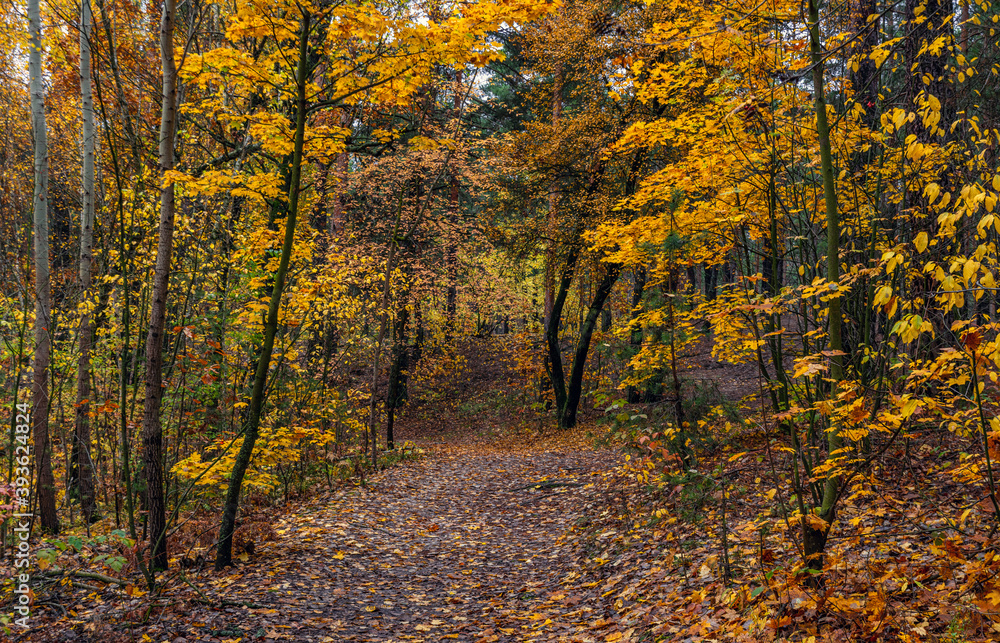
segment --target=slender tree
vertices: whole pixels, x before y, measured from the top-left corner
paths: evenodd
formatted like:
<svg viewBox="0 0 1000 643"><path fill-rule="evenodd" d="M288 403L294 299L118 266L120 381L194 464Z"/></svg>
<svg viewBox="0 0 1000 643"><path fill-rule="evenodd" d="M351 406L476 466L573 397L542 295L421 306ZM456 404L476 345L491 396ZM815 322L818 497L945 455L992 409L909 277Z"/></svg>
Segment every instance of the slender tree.
<svg viewBox="0 0 1000 643"><path fill-rule="evenodd" d="M310 12L300 7L302 11L298 46L298 58L295 77L295 128L293 149L290 161L290 176L284 235L278 267L274 274L271 297L264 328L264 337L256 363L248 417L243 429L243 441L235 459L229 482L219 533L215 567L218 571L232 565L232 544L242 485L258 437L266 384L279 322L278 317L294 243L294 235L298 215L307 110L307 89L310 70L308 48L312 19Z"/></svg>
<svg viewBox="0 0 1000 643"><path fill-rule="evenodd" d="M82 141L82 201L80 223L80 242L79 283L82 296L85 302L92 283L92 262L93 248L95 155L94 112L90 63L90 39L92 27L91 7L89 0L82 0L80 15L80 66ZM93 338L93 318L87 303L80 322L79 341L80 350L77 375L77 397L74 439L74 466L76 470L76 483L84 516L87 521L91 519L94 509L94 473L90 450L90 404L91 354Z"/></svg>
<svg viewBox="0 0 1000 643"><path fill-rule="evenodd" d="M608 266L596 289L580 330L580 336L578 340L570 372L570 376L566 391L566 399L564 408L560 409L560 425L568 428L576 425L578 408L582 396L584 371L591 342L599 318L607 300L618 280L621 270L621 265L613 264Z"/></svg>
<svg viewBox="0 0 1000 643"><path fill-rule="evenodd" d="M29 36L29 60L30 98L34 144L34 181L33 214L35 263L36 309L34 327L35 349L33 365L33 407L32 414L37 482L37 493L41 527L45 532L57 533L59 528L55 497L55 486L51 463L51 451L49 437L49 403L48 380L51 355L51 313L48 202L48 151L42 70L41 18L39 0L28 0Z"/></svg>
<svg viewBox="0 0 1000 643"><path fill-rule="evenodd" d="M825 67L820 35L820 19L819 0L809 0L808 11L808 23L814 91L814 105L816 113L816 124L820 155L820 166L825 206L827 237L827 281L831 288L837 288L840 278L840 261L839 256L840 228L830 135L824 86L824 75ZM818 569L823 568L823 554L830 528L836 516L836 504L839 494L840 478L834 471L826 475L818 514L824 526L818 526L803 516L804 549L807 563ZM831 397L836 397L839 383L844 377L841 302L839 292L829 298L828 309L828 326L829 348L831 357L830 378L833 384ZM828 457L834 459L838 457L837 451L843 446L843 438L835 421L828 431Z"/></svg>
<svg viewBox="0 0 1000 643"><path fill-rule="evenodd" d="M162 352L174 230L174 188L172 182L164 182L161 187L159 231L149 329L146 345L146 373L142 439L143 468L146 487L146 508L151 547L151 569L164 570L168 565L162 456L163 440L160 410L163 395L162 378L163 357ZM174 143L177 124L176 116L177 75L173 47L176 0L164 0L161 18L160 41L162 76L162 100L159 139L159 164L161 177L174 168Z"/></svg>
<svg viewBox="0 0 1000 643"><path fill-rule="evenodd" d="M446 318L447 322L446 331L449 337L455 333L456 327L457 303L457 259L458 247L455 239L452 237L448 239L445 255L448 282L446 292ZM453 171L450 182L450 196L449 207L452 223L457 223L459 216L459 191L460 185L457 173ZM453 106L455 118L461 118L462 74L460 70L456 72L454 86Z"/></svg>
<svg viewBox="0 0 1000 643"><path fill-rule="evenodd" d="M386 448L390 450L394 449L394 423L397 410L405 403L407 395L406 387L407 373L409 366L409 349L407 333L410 300L408 284L399 296L399 300L393 330L394 340L385 405L387 419L386 436Z"/></svg>

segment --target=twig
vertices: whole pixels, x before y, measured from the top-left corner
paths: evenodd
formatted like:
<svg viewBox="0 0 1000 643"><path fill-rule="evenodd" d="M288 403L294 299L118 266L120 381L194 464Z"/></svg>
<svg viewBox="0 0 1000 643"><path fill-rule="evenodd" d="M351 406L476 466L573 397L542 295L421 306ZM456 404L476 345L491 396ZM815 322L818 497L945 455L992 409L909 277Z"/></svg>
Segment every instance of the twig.
<svg viewBox="0 0 1000 643"><path fill-rule="evenodd" d="M73 588L80 588L88 590L94 592L102 592L105 588L99 587L88 583L80 582L74 582L67 586Z"/></svg>
<svg viewBox="0 0 1000 643"><path fill-rule="evenodd" d="M51 570L42 572L41 576L52 577L76 577L96 580L108 584L115 584L123 587L127 585L127 581L121 580L98 573L81 570L69 570L58 568L54 568Z"/></svg>
<svg viewBox="0 0 1000 643"><path fill-rule="evenodd" d="M572 482L566 482L553 481L547 482L535 483L511 489L511 491L519 491L533 489L539 490L544 489L548 489L560 487L579 487L583 484Z"/></svg>
<svg viewBox="0 0 1000 643"><path fill-rule="evenodd" d="M183 570L180 570L179 578L185 583L193 589L198 595L206 604L213 605L215 601L211 601L203 592L187 579L185 574Z"/></svg>

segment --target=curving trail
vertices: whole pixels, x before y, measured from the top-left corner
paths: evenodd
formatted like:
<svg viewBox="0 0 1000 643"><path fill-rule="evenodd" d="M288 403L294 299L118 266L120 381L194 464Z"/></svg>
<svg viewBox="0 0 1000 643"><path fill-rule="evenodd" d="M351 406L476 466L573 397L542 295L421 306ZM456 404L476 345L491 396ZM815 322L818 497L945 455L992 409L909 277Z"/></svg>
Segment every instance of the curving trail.
<svg viewBox="0 0 1000 643"><path fill-rule="evenodd" d="M227 608L192 615L195 626L187 638L224 641L243 635L245 640L344 641L469 641L594 640L577 627L608 615L602 605L569 602L558 592L562 582L579 581L579 551L559 538L586 515L602 496L602 474L616 462L612 452L581 449L522 451L500 450L481 445L447 450L384 472L372 479L369 488L346 491L315 501L275 525L279 539L259 548L255 556L235 573L211 579L212 593L231 602Z"/></svg>

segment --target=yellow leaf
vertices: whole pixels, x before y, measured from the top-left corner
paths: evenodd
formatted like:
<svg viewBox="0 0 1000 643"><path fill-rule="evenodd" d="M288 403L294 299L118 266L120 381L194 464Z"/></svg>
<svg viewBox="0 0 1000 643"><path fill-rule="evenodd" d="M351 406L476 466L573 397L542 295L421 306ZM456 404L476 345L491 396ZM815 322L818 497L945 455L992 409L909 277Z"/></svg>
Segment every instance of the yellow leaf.
<svg viewBox="0 0 1000 643"><path fill-rule="evenodd" d="M980 264L975 261L967 261L963 266L963 278L968 282L977 272L979 268Z"/></svg>
<svg viewBox="0 0 1000 643"><path fill-rule="evenodd" d="M609 643L615 641L619 641L623 636L621 632L617 632L609 634L605 637L605 641Z"/></svg>
<svg viewBox="0 0 1000 643"><path fill-rule="evenodd" d="M439 144L431 138L422 136L415 136L410 141L411 146L418 150L428 150L437 148Z"/></svg>
<svg viewBox="0 0 1000 643"><path fill-rule="evenodd" d="M928 236L926 232L920 232L914 239L913 243L919 252L923 252L926 248L928 244Z"/></svg>
<svg viewBox="0 0 1000 643"><path fill-rule="evenodd" d="M903 403L900 408L902 416L906 418L910 417L915 411L918 405L918 399L909 398L905 394L902 399Z"/></svg>
<svg viewBox="0 0 1000 643"><path fill-rule="evenodd" d="M930 183L925 187L924 194L928 199L928 202L932 205L940 193L940 186L936 183Z"/></svg>
<svg viewBox="0 0 1000 643"><path fill-rule="evenodd" d="M905 121L907 117L907 113L901 109L897 108L893 110L892 121L893 119L893 124L897 130L902 126Z"/></svg>
<svg viewBox="0 0 1000 643"><path fill-rule="evenodd" d="M339 560L343 560L345 557L345 553L342 551L337 551L336 553L332 555L332 558Z"/></svg>

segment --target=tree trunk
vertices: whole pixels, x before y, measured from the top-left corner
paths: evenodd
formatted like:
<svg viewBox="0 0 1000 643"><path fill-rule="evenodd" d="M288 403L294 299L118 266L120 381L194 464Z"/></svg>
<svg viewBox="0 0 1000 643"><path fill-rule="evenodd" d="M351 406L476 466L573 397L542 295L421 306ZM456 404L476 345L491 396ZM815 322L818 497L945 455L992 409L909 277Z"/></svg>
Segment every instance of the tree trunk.
<svg viewBox="0 0 1000 643"><path fill-rule="evenodd" d="M557 315L555 311L556 294L555 287L555 276L556 246L555 235L558 224L559 187L558 176L552 176L548 194L547 233L549 238L546 244L546 253L543 280L543 337L550 347L545 357L543 367L548 379L540 378L539 387L539 401L543 400L546 389L551 385L554 391L557 412L560 407L560 396L565 397L561 361L557 364L551 363L552 349L549 340L549 330L554 324L557 344L559 323L562 305ZM552 111L552 129L555 136L561 116L563 97L563 75L561 66L557 69L553 82ZM552 379L553 372L558 372L559 384Z"/></svg>
<svg viewBox="0 0 1000 643"><path fill-rule="evenodd" d="M772 156L768 185L768 209L769 235L764 238L762 264L763 292L772 300L781 293L784 272L778 216L777 191L774 165L779 161ZM773 313L766 316L765 323L768 350L778 383L778 389L771 387L770 396L775 413L780 413L789 408L789 385L784 366L784 357L781 333L775 332L783 328L781 315L776 306ZM766 368L761 364L761 372L766 372Z"/></svg>
<svg viewBox="0 0 1000 643"><path fill-rule="evenodd" d="M814 100L827 225L827 280L831 285L839 284L839 251L840 229L829 128L824 89L824 62L820 39L818 0L809 0L808 13L811 59L813 67ZM836 474L828 474L825 481L818 517L823 521L822 527L811 522L803 515L804 551L808 568L823 570L825 544L835 517L840 479ZM828 334L831 357L830 377L832 381L831 399L836 399L838 384L843 379L843 357L841 302L839 295L829 298L828 311ZM843 445L843 438L838 427L834 424L828 432L828 458L834 459L838 457L836 453Z"/></svg>
<svg viewBox="0 0 1000 643"><path fill-rule="evenodd" d="M704 269L704 295L706 301L714 301L717 295L717 290L719 269L719 265L711 265L705 264Z"/></svg>
<svg viewBox="0 0 1000 643"><path fill-rule="evenodd" d="M264 337L256 366L247 421L244 430L243 441L234 462L226 497L219 533L215 569L220 570L232 565L232 543L243 479L249 464L258 435L264 395L278 324L278 316L294 242L294 234L298 212L302 169L307 101L306 93L309 74L308 43L311 21L311 15L303 9L296 72L296 127L292 157L285 231L278 268L274 276L271 296L264 329Z"/></svg>
<svg viewBox="0 0 1000 643"><path fill-rule="evenodd" d="M403 193L401 190L385 270L381 303L378 311L380 319L379 326L372 363L371 384L371 393L369 401L369 414L366 438L366 447L370 449L371 464L373 468L376 466L378 449L376 422L378 379L380 367L381 354L387 332L388 320L387 310L390 300L392 279L391 279L399 246L399 232L402 219L403 207ZM416 202L420 200L420 190L416 189Z"/></svg>
<svg viewBox="0 0 1000 643"><path fill-rule="evenodd" d="M421 303L418 296L414 303L414 309L415 325L416 325L414 342L411 357L411 364L414 365L418 364L422 356L424 338L424 332Z"/></svg>
<svg viewBox="0 0 1000 643"><path fill-rule="evenodd" d="M42 49L40 8L38 0L28 0L30 46L28 54L33 137L34 141L34 180L33 213L35 264L36 305L34 328L35 350L33 364L33 402L32 417L37 478L37 493L41 527L45 532L58 533L59 529L55 495L55 485L51 464L51 450L48 424L50 403L48 389L48 380L51 350L51 313L48 204L48 154L42 71Z"/></svg>
<svg viewBox="0 0 1000 643"><path fill-rule="evenodd" d="M401 293L394 329L393 363L390 368L387 396L385 404L387 415L386 448L391 451L394 447L394 422L396 409L400 408L405 402L407 393L406 386L409 352L408 348L407 327L409 315L407 304L409 294L408 291Z"/></svg>
<svg viewBox="0 0 1000 643"><path fill-rule="evenodd" d="M566 408L567 400L567 394L562 362L561 350L559 342L559 327L563 309L573 279L576 263L580 252L575 246L570 252L562 277L559 290L553 301L551 313L546 320L545 334L548 351L546 363L547 373L553 388L556 408L561 421L562 415L562 409Z"/></svg>
<svg viewBox="0 0 1000 643"><path fill-rule="evenodd" d="M454 237L454 227L449 233L449 238L445 254L448 282L446 294L446 341L450 339L456 330L457 302L457 243ZM457 224L459 212L459 181L455 171L453 171L450 183L450 213L453 224ZM457 71L456 76L453 101L454 109L454 118L459 118L461 105L460 94L462 79L461 71Z"/></svg>
<svg viewBox="0 0 1000 643"><path fill-rule="evenodd" d="M554 239L550 238L547 244L544 281L543 324L546 329L548 328L555 304L555 249L556 245ZM558 177L553 177L548 193L548 233L550 237L554 237L558 224L558 216L559 192ZM560 123L563 98L563 80L562 67L557 70L554 80L552 103L552 122L553 136Z"/></svg>
<svg viewBox="0 0 1000 643"><path fill-rule="evenodd" d="M682 383L680 379L677 364L677 338L678 334L675 313L675 301L679 294L678 290L679 280L674 274L673 268L669 279L672 283L673 296L668 296L668 320L670 336L670 372L672 380L674 412L674 419L678 428L683 429L685 418L682 393ZM692 464L690 451L685 444L682 448L682 459L686 468L690 468Z"/></svg>
<svg viewBox="0 0 1000 643"><path fill-rule="evenodd" d="M580 335L575 353L564 407L559 407L561 412L560 425L564 428L570 428L576 425L578 408L582 392L582 383L586 361L593 333L604 305L618 279L621 269L620 264L609 265L607 271L595 292L589 309L580 330Z"/></svg>
<svg viewBox="0 0 1000 643"><path fill-rule="evenodd" d="M343 235L345 228L344 212L346 189L346 184L349 162L347 150L336 154L334 163L335 173L335 181L333 205L332 213L328 220L328 231L331 237L337 237ZM339 112L340 126L346 128L351 125L351 112L344 106Z"/></svg>
<svg viewBox="0 0 1000 643"><path fill-rule="evenodd" d="M151 556L151 570L165 570L168 565L162 452L163 442L160 409L163 394L162 377L163 356L162 351L171 262L174 219L174 187L171 183L161 186L159 231L149 329L146 345L146 371L142 437L143 471L146 485L145 500ZM174 166L174 146L176 127L176 84L177 78L173 47L173 35L177 0L164 0L161 18L160 42L162 77L162 98L159 140L159 163L161 180Z"/></svg>
<svg viewBox="0 0 1000 643"><path fill-rule="evenodd" d="M636 355L641 349L643 334L642 326L636 321L641 312L640 307L647 280L647 275L645 267L641 267L633 269L633 289L630 316L631 331L630 336L630 348ZM631 385L626 388L626 400L630 403L648 402L650 396Z"/></svg>
<svg viewBox="0 0 1000 643"><path fill-rule="evenodd" d="M969 27L970 13L969 0L960 0L961 4L961 16L960 20L961 36L961 49L963 53L967 55L969 51Z"/></svg>
<svg viewBox="0 0 1000 643"><path fill-rule="evenodd" d="M82 162L82 202L80 222L80 248L79 277L81 297L86 307L80 323L79 339L80 351L77 373L77 399L74 438L74 466L76 470L76 487L79 493L82 512L86 521L90 522L94 509L94 474L93 463L90 453L90 399L91 353L93 333L93 320L88 296L92 283L92 269L94 206L95 199L94 188L95 145L93 100L92 96L89 41L92 25L90 0L83 0L81 4L80 21L80 72L83 157Z"/></svg>

